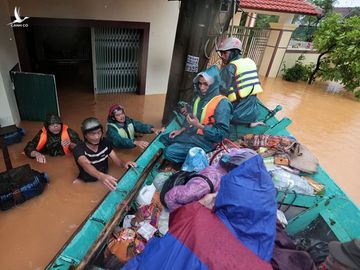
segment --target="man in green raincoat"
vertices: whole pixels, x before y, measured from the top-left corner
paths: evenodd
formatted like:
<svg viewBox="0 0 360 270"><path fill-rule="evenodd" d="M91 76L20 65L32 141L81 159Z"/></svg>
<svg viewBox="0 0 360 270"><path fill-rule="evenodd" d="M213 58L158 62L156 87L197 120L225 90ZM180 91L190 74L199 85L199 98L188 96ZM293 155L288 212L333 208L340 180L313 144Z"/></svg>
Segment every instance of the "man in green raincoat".
<svg viewBox="0 0 360 270"><path fill-rule="evenodd" d="M215 149L216 145L229 136L229 123L232 111L232 106L228 99L219 93L220 79L219 70L215 65L208 69L198 74L193 80L195 96L192 102L192 112L186 113L186 119L183 125L180 129L161 135L160 140L166 147L164 151L164 156L166 160L176 163L183 163L189 150L193 147L201 147L205 152L209 152Z"/></svg>
<svg viewBox="0 0 360 270"><path fill-rule="evenodd" d="M231 121L232 124L249 124L257 121L259 114L259 106L256 94L263 92L260 82L255 62L249 58L242 58L242 45L240 40L233 37L231 37L226 39L222 42L217 50L219 52L224 66L221 71L221 76L222 82L220 90L227 97L234 107L233 115Z"/></svg>

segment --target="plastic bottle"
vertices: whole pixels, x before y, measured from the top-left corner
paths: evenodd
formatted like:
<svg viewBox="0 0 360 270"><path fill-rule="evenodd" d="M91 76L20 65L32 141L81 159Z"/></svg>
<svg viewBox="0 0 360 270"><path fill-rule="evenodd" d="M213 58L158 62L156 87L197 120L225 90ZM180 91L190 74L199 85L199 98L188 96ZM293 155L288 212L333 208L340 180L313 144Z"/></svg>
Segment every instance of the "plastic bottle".
<svg viewBox="0 0 360 270"><path fill-rule="evenodd" d="M169 214L170 214L168 210L164 208L161 212L159 218L158 222L158 226L159 232L163 235L165 235L167 232L169 228Z"/></svg>
<svg viewBox="0 0 360 270"><path fill-rule="evenodd" d="M288 172L280 168L270 172L272 176L273 181L276 188L281 191L294 191L301 194L310 195L314 195L314 191L305 178Z"/></svg>
<svg viewBox="0 0 360 270"><path fill-rule="evenodd" d="M141 190L140 190L136 199L136 202L140 205L148 205L150 204L156 190L155 186L152 184L148 185L144 185Z"/></svg>

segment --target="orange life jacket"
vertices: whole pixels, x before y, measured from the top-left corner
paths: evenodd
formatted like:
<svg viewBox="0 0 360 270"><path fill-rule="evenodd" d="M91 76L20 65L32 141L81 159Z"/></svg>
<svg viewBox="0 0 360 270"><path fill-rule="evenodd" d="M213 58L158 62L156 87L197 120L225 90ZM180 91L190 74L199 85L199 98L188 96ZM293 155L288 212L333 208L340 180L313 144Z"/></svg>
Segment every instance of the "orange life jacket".
<svg viewBox="0 0 360 270"><path fill-rule="evenodd" d="M214 97L203 107L200 120L199 122L203 125L208 125L212 126L215 122L214 114L217 107L217 106L222 99L226 98L225 96L219 95ZM200 100L200 96L194 101L193 113L196 117L198 109L198 104ZM197 131L197 134L202 135L203 135L203 130L199 128Z"/></svg>
<svg viewBox="0 0 360 270"><path fill-rule="evenodd" d="M36 148L37 151L40 151L45 145L47 141L47 131L45 127L43 127L42 130L38 144ZM63 124L62 126L61 141L65 141L66 140L70 141L70 138L68 132L68 126ZM69 145L65 146L62 146L63 150L65 154L69 154L70 152Z"/></svg>

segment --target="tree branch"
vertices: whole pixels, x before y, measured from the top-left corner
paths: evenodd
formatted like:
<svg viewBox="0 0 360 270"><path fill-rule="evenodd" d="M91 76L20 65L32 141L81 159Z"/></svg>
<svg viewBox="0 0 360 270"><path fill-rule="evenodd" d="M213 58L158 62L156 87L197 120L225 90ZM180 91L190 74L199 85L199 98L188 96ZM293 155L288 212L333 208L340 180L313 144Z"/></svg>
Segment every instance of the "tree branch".
<svg viewBox="0 0 360 270"><path fill-rule="evenodd" d="M316 73L320 70L321 58L332 50L336 45L337 44L333 44L324 52L320 53L320 55L318 57L317 63L313 71L308 80L308 84L310 85L311 84L315 81L315 77Z"/></svg>

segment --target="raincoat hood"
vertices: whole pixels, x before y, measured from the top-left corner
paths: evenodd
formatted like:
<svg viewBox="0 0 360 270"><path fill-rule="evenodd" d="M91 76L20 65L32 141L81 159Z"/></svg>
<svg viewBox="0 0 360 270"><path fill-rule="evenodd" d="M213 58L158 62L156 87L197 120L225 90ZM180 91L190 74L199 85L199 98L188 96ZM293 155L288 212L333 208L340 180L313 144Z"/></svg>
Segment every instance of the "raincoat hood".
<svg viewBox="0 0 360 270"><path fill-rule="evenodd" d="M121 110L125 115L125 110L124 106L123 106L119 104L113 104L109 109L107 120L108 123L120 123L114 118L114 114L118 111ZM127 118L126 114L125 117L126 118Z"/></svg>
<svg viewBox="0 0 360 270"><path fill-rule="evenodd" d="M231 50L231 52L229 56L229 63L232 61L236 60L241 58L241 52L238 50Z"/></svg>
<svg viewBox="0 0 360 270"><path fill-rule="evenodd" d="M51 114L51 113L46 115L46 118L44 122L44 126L48 131L48 127L52 124L61 124L61 125L63 124L61 118L55 114Z"/></svg>
<svg viewBox="0 0 360 270"><path fill-rule="evenodd" d="M126 125L128 123L129 123L130 118L127 116L125 116L125 122L123 124L118 122L118 121L115 120L112 116L108 116L107 119L107 123L111 123L121 125L119 126Z"/></svg>
<svg viewBox="0 0 360 270"><path fill-rule="evenodd" d="M276 229L276 191L271 177L265 167L262 157L257 154L241 163L240 165L222 177L218 194L216 198L215 207L215 213L239 240L261 258L268 261L272 258Z"/></svg>
<svg viewBox="0 0 360 270"><path fill-rule="evenodd" d="M214 97L220 94L219 89L221 80L220 77L220 73L219 68L215 65L214 65L212 66L206 70L197 74L197 75L193 80L193 84L195 93L195 97L199 96L203 99L204 97L207 101ZM209 86L205 96L202 96L198 85L199 77L202 76L207 82Z"/></svg>

